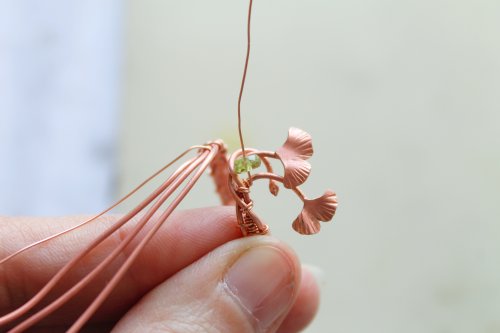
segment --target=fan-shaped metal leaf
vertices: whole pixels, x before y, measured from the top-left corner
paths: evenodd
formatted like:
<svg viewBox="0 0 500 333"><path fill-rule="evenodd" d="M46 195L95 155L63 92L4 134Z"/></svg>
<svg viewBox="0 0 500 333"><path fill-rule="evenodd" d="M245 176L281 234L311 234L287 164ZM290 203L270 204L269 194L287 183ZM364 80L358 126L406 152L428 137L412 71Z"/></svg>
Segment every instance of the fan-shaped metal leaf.
<svg viewBox="0 0 500 333"><path fill-rule="evenodd" d="M328 190L320 197L312 200L304 199L304 206L301 212L293 223L293 229L302 234L306 234L307 235L319 232L320 228L320 221L326 222L331 220L335 214L337 206L337 201L336 194L332 191Z"/></svg>
<svg viewBox="0 0 500 333"><path fill-rule="evenodd" d="M308 215L307 211L302 210L298 217L295 219L292 225L293 229L299 233L305 235L309 235L317 233L320 231L320 225L319 221L315 219Z"/></svg>
<svg viewBox="0 0 500 333"><path fill-rule="evenodd" d="M312 140L311 136L306 132L297 128L290 128L289 130L288 137L283 146L276 150L276 154L284 165L284 186L287 188L293 188L298 186L305 182L310 173L311 167L309 163L306 160L311 157L313 153Z"/></svg>

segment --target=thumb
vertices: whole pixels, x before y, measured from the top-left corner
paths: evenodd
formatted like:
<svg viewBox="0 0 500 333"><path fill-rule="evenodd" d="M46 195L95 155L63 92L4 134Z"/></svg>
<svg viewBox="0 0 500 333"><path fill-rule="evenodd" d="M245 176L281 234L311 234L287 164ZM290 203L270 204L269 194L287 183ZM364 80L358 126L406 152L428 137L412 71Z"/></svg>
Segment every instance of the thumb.
<svg viewBox="0 0 500 333"><path fill-rule="evenodd" d="M253 236L226 243L177 273L144 296L116 325L113 332L161 331L172 332L275 332L294 303L300 283L300 268L297 258L291 249L270 236Z"/></svg>

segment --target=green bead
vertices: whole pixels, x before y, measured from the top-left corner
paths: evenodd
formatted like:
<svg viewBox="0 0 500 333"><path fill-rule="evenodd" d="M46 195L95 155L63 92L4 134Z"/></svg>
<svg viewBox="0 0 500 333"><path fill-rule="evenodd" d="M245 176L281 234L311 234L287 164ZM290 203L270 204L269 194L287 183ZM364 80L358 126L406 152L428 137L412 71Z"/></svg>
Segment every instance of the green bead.
<svg viewBox="0 0 500 333"><path fill-rule="evenodd" d="M251 166L248 160L245 159L241 157L241 158L236 159L234 163L234 171L238 174L249 171L251 170Z"/></svg>
<svg viewBox="0 0 500 333"><path fill-rule="evenodd" d="M251 155L245 158L243 157L240 157L234 161L234 171L238 174L251 171L253 169L258 168L261 164L261 160L259 156L257 155Z"/></svg>
<svg viewBox="0 0 500 333"><path fill-rule="evenodd" d="M259 156L257 155L251 155L247 157L247 159L250 163L253 170L254 169L260 167L261 164L261 160Z"/></svg>

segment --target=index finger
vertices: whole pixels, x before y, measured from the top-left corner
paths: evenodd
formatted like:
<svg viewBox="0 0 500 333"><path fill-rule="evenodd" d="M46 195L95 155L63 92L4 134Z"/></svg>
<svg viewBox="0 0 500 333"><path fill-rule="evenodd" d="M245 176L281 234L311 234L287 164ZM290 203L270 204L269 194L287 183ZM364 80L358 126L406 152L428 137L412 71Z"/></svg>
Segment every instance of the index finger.
<svg viewBox="0 0 500 333"><path fill-rule="evenodd" d="M241 236L234 214L234 207L215 207L177 212L172 215L145 248L96 315L92 321L102 322L115 320L143 295L169 277L220 245ZM106 216L89 225L34 248L0 267L0 312L5 313L11 311L21 305L33 295L71 258L115 221L118 216ZM4 257L23 245L38 240L74 224L80 218L74 217L64 218L0 218L0 257ZM117 259L72 301L44 322L48 324L55 323L59 324L73 321L104 286L139 241L135 239L120 255ZM98 247L82 259L77 268L72 270L56 289L56 293L60 293L76 283L92 268L102 261L126 236L135 225L135 221L131 221L107 239ZM145 228L150 228L155 221L154 217Z"/></svg>

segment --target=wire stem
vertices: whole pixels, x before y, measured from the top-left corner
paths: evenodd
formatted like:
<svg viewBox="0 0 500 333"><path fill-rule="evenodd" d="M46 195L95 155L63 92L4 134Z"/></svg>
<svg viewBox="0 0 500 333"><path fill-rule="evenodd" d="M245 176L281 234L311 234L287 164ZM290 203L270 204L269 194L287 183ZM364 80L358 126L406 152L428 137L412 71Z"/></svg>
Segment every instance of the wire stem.
<svg viewBox="0 0 500 333"><path fill-rule="evenodd" d="M240 89L238 100L238 130L241 148L243 153L243 157L246 158L246 154L245 151L241 125L241 104L246 78L249 60L250 52L250 45L251 37L250 33L251 29L250 30L251 24L251 16L252 10L253 0L250 0L249 3L248 13L247 26L247 47L246 56L243 74Z"/></svg>

